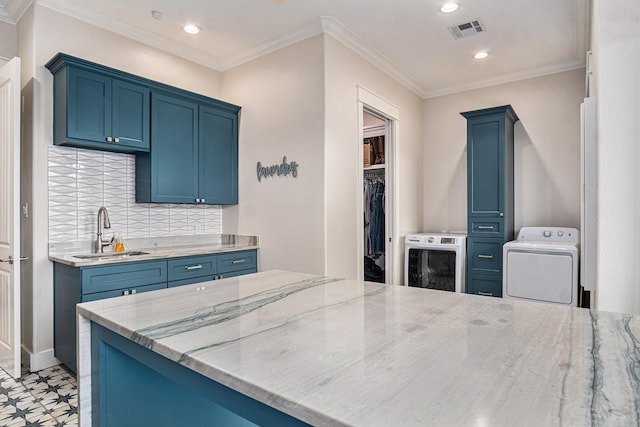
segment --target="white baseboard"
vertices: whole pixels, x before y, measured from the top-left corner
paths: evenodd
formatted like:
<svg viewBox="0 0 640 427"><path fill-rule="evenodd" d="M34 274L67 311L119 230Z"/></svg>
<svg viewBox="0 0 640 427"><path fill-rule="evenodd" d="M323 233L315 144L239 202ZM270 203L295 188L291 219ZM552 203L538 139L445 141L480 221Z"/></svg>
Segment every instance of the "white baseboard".
<svg viewBox="0 0 640 427"><path fill-rule="evenodd" d="M61 363L54 355L54 350L52 349L37 353L32 353L23 346L21 348L22 365L28 366L29 372L34 372L51 367L57 365Z"/></svg>

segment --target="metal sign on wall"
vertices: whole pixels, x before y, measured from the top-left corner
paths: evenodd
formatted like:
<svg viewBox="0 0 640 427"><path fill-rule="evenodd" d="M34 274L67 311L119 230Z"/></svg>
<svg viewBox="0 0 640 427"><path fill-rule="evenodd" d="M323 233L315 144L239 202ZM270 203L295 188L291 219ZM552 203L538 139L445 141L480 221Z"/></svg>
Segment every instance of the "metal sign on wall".
<svg viewBox="0 0 640 427"><path fill-rule="evenodd" d="M277 176L286 176L290 175L295 178L297 177L299 164L295 161L288 162L286 156L283 156L281 163L268 166L263 166L259 160L257 163L256 169L257 171L257 178L260 183L262 178L267 178Z"/></svg>

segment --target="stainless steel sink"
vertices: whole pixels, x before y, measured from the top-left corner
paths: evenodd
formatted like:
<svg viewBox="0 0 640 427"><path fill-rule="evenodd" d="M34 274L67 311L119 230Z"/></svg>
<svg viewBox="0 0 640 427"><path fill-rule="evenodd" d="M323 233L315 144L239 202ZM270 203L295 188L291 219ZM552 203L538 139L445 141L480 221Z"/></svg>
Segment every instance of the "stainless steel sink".
<svg viewBox="0 0 640 427"><path fill-rule="evenodd" d="M83 259L105 259L120 258L124 258L143 255L147 255L149 252L135 251L128 251L124 252L99 253L90 254L82 255L73 255L74 258Z"/></svg>

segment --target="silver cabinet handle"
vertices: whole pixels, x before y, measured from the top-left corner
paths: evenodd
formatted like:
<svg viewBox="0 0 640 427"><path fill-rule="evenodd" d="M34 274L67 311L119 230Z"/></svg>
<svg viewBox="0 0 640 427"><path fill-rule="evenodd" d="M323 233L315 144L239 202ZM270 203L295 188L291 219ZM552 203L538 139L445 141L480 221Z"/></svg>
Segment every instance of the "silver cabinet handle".
<svg viewBox="0 0 640 427"><path fill-rule="evenodd" d="M499 215L500 217L504 217L504 213L502 212L500 212Z"/></svg>
<svg viewBox="0 0 640 427"><path fill-rule="evenodd" d="M123 295L129 295L129 290L125 290L124 292L123 290Z"/></svg>
<svg viewBox="0 0 640 427"><path fill-rule="evenodd" d="M131 292L132 296L134 294L136 294L136 289L132 289Z"/></svg>
<svg viewBox="0 0 640 427"><path fill-rule="evenodd" d="M485 230L493 230L494 228L494 226L478 226L478 229Z"/></svg>
<svg viewBox="0 0 640 427"><path fill-rule="evenodd" d="M109 137L106 137L106 141L109 142L113 142L113 138L111 136L107 136Z"/></svg>
<svg viewBox="0 0 640 427"><path fill-rule="evenodd" d="M479 291L478 294L484 296L493 296L493 293L489 292L485 292Z"/></svg>
<svg viewBox="0 0 640 427"><path fill-rule="evenodd" d="M201 200L202 203L205 203L205 199L203 197Z"/></svg>
<svg viewBox="0 0 640 427"><path fill-rule="evenodd" d="M201 265L194 265L192 266L184 266L185 270L196 270L201 269L204 267Z"/></svg>
<svg viewBox="0 0 640 427"><path fill-rule="evenodd" d="M233 260L232 259L231 264L238 264L245 263L246 261L246 259L239 259L235 260Z"/></svg>
<svg viewBox="0 0 640 427"><path fill-rule="evenodd" d="M114 141L115 143L119 143L120 141L121 140L117 137L113 139L115 140Z"/></svg>
<svg viewBox="0 0 640 427"><path fill-rule="evenodd" d="M14 259L12 256L10 256L6 259L0 259L0 262L6 262L10 264L13 264L15 260ZM21 256L19 259L19 261L25 261L29 259L29 258L25 256Z"/></svg>
<svg viewBox="0 0 640 427"><path fill-rule="evenodd" d="M492 259L495 257L492 255L486 255L480 254L479 253L478 258L485 259Z"/></svg>
<svg viewBox="0 0 640 427"><path fill-rule="evenodd" d="M195 201L196 203L200 203L201 201L201 199L200 198L196 198Z"/></svg>

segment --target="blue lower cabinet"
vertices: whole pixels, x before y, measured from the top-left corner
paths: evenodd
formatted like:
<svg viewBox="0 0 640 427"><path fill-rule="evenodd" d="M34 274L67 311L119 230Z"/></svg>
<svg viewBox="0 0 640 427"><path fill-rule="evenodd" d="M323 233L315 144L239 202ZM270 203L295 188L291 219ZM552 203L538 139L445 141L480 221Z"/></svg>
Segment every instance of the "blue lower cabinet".
<svg viewBox="0 0 640 427"><path fill-rule="evenodd" d="M167 276L166 261L145 261L137 262L83 267L77 268L54 262L54 356L76 373L76 304L84 302L160 289L167 287Z"/></svg>
<svg viewBox="0 0 640 427"><path fill-rule="evenodd" d="M200 256L193 256L181 258L177 258L168 260L168 281L174 281L204 277L214 277L217 272L217 255L202 255ZM209 278L198 280L198 281L213 280Z"/></svg>
<svg viewBox="0 0 640 427"><path fill-rule="evenodd" d="M501 274L502 266L503 246L504 242L502 239L480 238L468 238L467 243L467 260L468 270L470 274Z"/></svg>
<svg viewBox="0 0 640 427"><path fill-rule="evenodd" d="M187 285L257 272L257 249L147 261L118 263L96 266L74 267L54 262L54 355L71 370L76 372L76 304L108 298L129 295L172 287Z"/></svg>
<svg viewBox="0 0 640 427"><path fill-rule="evenodd" d="M245 251L232 252L224 254L218 255L217 260L217 269L219 274L224 274L225 277L231 277L229 273L247 270L256 270L257 266L257 254L256 250L249 250Z"/></svg>
<svg viewBox="0 0 640 427"><path fill-rule="evenodd" d="M487 296L502 297L502 277L493 275L469 275L467 285L467 293Z"/></svg>

